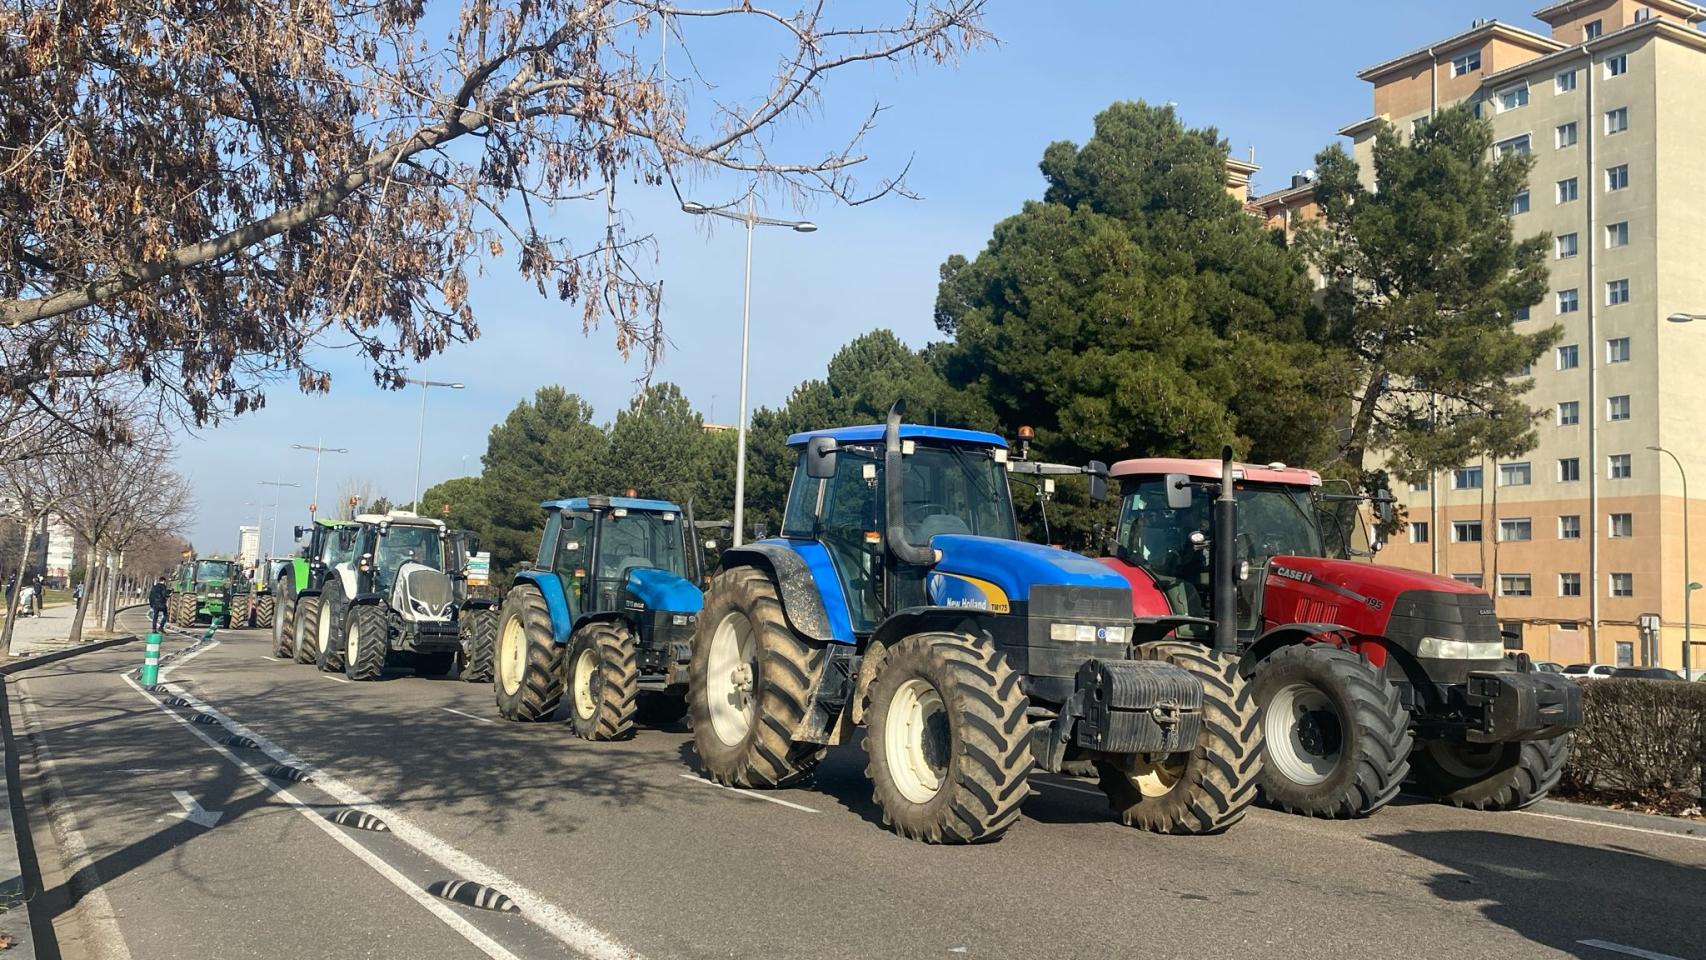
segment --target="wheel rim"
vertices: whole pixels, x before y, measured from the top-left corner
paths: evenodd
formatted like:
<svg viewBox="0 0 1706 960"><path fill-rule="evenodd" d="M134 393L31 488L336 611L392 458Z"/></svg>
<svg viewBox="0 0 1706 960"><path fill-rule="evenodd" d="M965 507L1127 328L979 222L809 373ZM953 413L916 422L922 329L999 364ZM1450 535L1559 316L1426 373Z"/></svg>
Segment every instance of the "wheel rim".
<svg viewBox="0 0 1706 960"><path fill-rule="evenodd" d="M358 657L361 639L359 625L353 621L346 626L346 663L352 668L356 667L359 662Z"/></svg>
<svg viewBox="0 0 1706 960"><path fill-rule="evenodd" d="M751 622L743 613L731 612L722 619L713 634L708 652L706 685L710 719L714 733L725 745L734 746L743 740L751 728L755 713L754 696L758 666Z"/></svg>
<svg viewBox="0 0 1706 960"><path fill-rule="evenodd" d="M1188 753L1170 754L1146 754L1135 757L1132 767L1128 774L1133 784L1145 798L1155 798L1166 796L1185 778Z"/></svg>
<svg viewBox="0 0 1706 960"><path fill-rule="evenodd" d="M520 689L525 660L526 639L524 627L519 617L509 617L504 621L498 643L497 671L500 683L505 695L514 695Z"/></svg>
<svg viewBox="0 0 1706 960"><path fill-rule="evenodd" d="M302 652L308 629L306 617L297 617L293 625L292 648L294 654L299 656Z"/></svg>
<svg viewBox="0 0 1706 960"><path fill-rule="evenodd" d="M926 680L914 677L905 681L895 693L883 722L885 759L892 782L905 798L914 803L926 803L938 794L945 777L949 751L949 727L946 709L940 693Z"/></svg>
<svg viewBox="0 0 1706 960"><path fill-rule="evenodd" d="M1263 722L1269 762L1288 780L1303 785L1314 785L1326 781L1338 768L1342 760L1344 724L1339 711L1323 691L1309 684L1296 683L1280 688L1268 703Z"/></svg>
<svg viewBox="0 0 1706 960"><path fill-rule="evenodd" d="M1495 770L1503 757L1505 744L1501 743L1483 744L1431 740L1425 742L1425 749L1430 759L1446 774L1463 781L1477 781Z"/></svg>
<svg viewBox="0 0 1706 960"><path fill-rule="evenodd" d="M316 624L316 635L318 646L321 651L330 651L332 647L331 629L332 625L332 609L322 601L322 605L318 613Z"/></svg>
<svg viewBox="0 0 1706 960"><path fill-rule="evenodd" d="M580 651L574 662L573 698L576 715L583 720L590 720L595 711L594 678L597 671L597 658L591 648Z"/></svg>
<svg viewBox="0 0 1706 960"><path fill-rule="evenodd" d="M272 629L275 652L282 646L284 613L282 605L275 601L272 619Z"/></svg>

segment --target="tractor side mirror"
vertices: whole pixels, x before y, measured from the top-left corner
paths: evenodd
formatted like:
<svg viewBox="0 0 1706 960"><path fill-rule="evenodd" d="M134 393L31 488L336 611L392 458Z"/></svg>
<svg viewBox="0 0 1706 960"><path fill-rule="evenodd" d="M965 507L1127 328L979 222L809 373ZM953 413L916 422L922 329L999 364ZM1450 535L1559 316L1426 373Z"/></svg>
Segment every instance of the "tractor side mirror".
<svg viewBox="0 0 1706 960"><path fill-rule="evenodd" d="M1089 496L1092 502L1101 502L1107 498L1108 470L1106 463L1092 460L1088 465L1087 470L1089 477Z"/></svg>
<svg viewBox="0 0 1706 960"><path fill-rule="evenodd" d="M1383 529L1390 526L1394 517L1394 499L1389 490L1379 490L1374 499L1375 510L1381 526Z"/></svg>
<svg viewBox="0 0 1706 960"><path fill-rule="evenodd" d="M829 479L835 475L837 458L838 444L834 438L820 436L811 438L808 442L806 452L806 468L808 479Z"/></svg>
<svg viewBox="0 0 1706 960"><path fill-rule="evenodd" d="M1191 508L1193 498L1193 490L1189 477L1184 474L1167 474L1164 478L1164 485L1166 489L1168 507L1172 510L1182 510Z"/></svg>
<svg viewBox="0 0 1706 960"><path fill-rule="evenodd" d="M299 541L303 538L305 531L303 527L299 525L294 527L294 540Z"/></svg>

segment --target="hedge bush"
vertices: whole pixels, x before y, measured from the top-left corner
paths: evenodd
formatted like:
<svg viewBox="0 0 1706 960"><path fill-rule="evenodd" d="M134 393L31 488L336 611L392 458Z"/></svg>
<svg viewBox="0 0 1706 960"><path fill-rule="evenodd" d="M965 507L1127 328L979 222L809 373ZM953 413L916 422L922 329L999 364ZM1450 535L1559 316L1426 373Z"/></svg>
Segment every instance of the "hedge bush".
<svg viewBox="0 0 1706 960"><path fill-rule="evenodd" d="M1600 798L1668 813L1699 812L1706 794L1706 683L1636 679L1601 679L1583 683L1583 725L1574 735L1561 792Z"/></svg>

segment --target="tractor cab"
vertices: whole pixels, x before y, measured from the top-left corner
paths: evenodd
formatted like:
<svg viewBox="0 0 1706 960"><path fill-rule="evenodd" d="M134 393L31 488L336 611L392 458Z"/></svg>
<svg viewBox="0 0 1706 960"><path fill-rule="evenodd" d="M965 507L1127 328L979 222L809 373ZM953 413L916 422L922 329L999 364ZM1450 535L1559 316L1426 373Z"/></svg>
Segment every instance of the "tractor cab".
<svg viewBox="0 0 1706 960"><path fill-rule="evenodd" d="M325 556L330 567L341 570L352 561L358 585L353 593L371 592L390 599L401 577L408 578L419 572L425 575L422 580L448 580L445 523L404 511L391 511L385 514L358 515L355 527L340 532L335 546L328 544Z"/></svg>

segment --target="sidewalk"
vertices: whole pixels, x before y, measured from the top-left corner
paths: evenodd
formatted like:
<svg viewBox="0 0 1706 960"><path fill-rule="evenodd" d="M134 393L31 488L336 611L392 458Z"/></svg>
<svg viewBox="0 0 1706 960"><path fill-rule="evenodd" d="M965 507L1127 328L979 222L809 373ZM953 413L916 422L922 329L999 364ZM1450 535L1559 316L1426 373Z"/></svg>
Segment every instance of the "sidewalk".
<svg viewBox="0 0 1706 960"><path fill-rule="evenodd" d="M20 617L14 628L11 654L14 660L30 656L58 651L110 637L98 629L99 621L92 616L86 616L82 641L75 644L68 640L74 611L69 603L47 607L39 616ZM124 635L122 630L116 635Z"/></svg>

